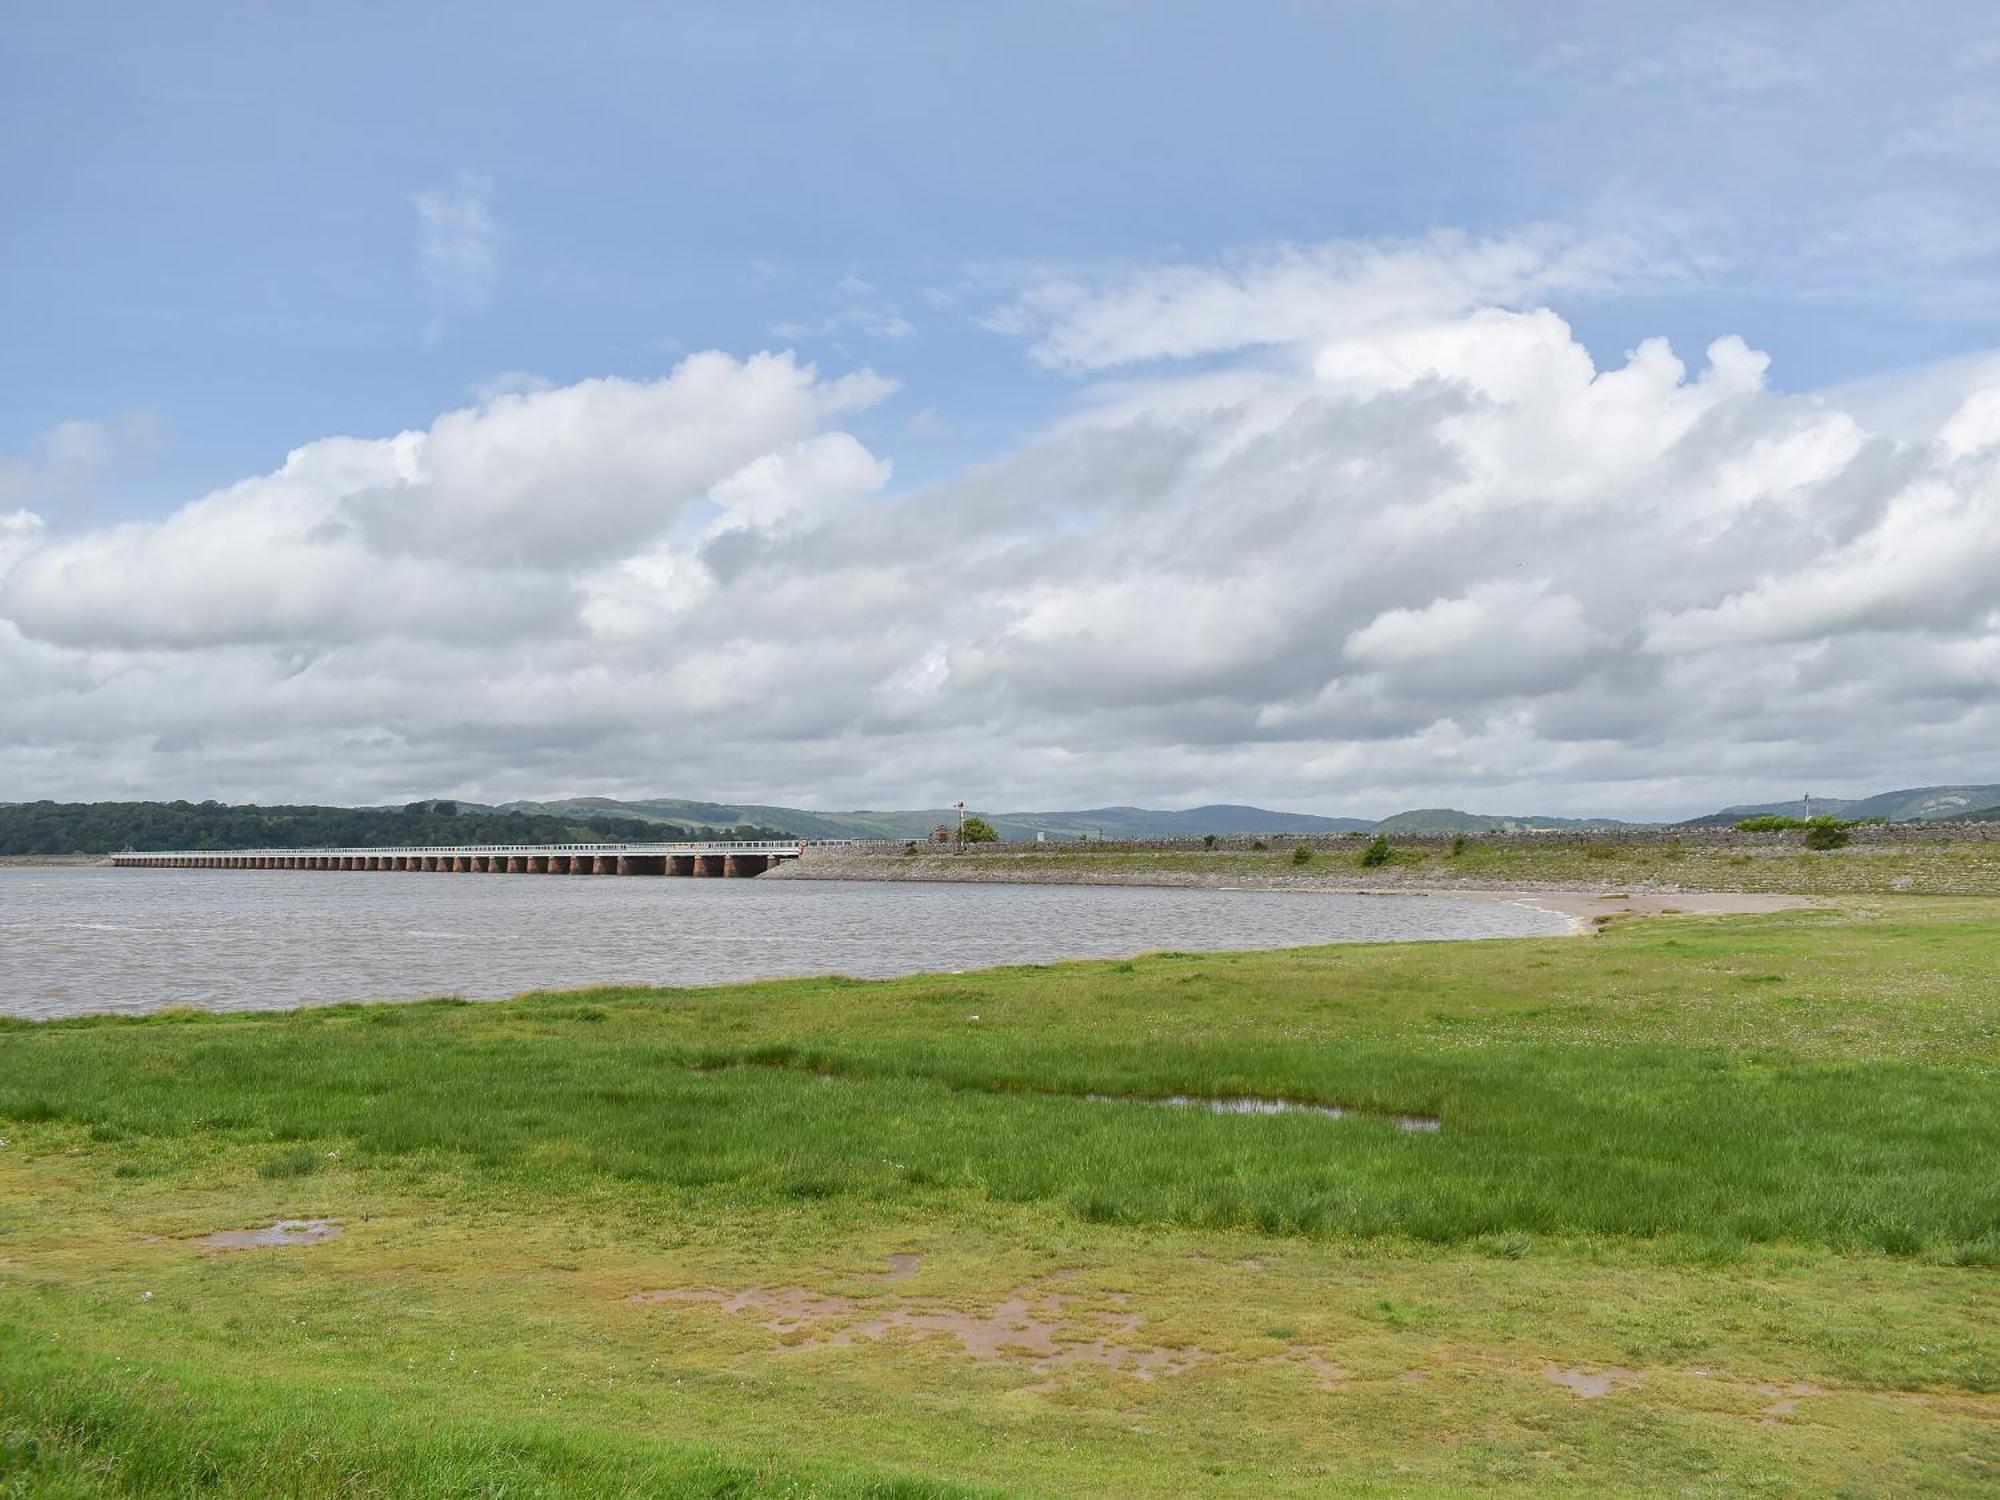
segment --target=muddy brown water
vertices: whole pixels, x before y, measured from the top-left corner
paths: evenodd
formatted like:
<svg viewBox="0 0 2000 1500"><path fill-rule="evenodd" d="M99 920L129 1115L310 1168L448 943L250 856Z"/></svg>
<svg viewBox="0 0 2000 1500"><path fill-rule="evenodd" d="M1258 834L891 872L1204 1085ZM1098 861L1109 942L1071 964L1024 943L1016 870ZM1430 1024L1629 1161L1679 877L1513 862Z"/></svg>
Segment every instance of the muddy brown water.
<svg viewBox="0 0 2000 1500"><path fill-rule="evenodd" d="M1568 918L1503 901L1335 892L847 881L686 880L604 877L497 878L416 873L148 869L92 867L0 867L0 1013L37 1018L194 1005L220 1010L269 1009L332 1001L449 995L494 999L532 989L614 984L716 984L790 975L838 973L871 977L1172 950L1260 949L1313 944L1565 934Z"/></svg>

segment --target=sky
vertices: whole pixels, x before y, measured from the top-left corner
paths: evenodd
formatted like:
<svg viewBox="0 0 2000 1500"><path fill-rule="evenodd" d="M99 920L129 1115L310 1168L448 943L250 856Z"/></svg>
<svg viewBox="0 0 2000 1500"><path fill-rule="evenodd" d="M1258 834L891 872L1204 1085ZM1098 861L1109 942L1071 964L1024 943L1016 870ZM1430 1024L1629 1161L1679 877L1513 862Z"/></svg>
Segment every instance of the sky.
<svg viewBox="0 0 2000 1500"><path fill-rule="evenodd" d="M1105 4L1082 5L15 5L0 20L0 800L171 797L348 802L655 794L826 807L1254 804L1371 817L1414 805L1667 819L1737 802L2000 778L2000 12L1985 4Z"/></svg>

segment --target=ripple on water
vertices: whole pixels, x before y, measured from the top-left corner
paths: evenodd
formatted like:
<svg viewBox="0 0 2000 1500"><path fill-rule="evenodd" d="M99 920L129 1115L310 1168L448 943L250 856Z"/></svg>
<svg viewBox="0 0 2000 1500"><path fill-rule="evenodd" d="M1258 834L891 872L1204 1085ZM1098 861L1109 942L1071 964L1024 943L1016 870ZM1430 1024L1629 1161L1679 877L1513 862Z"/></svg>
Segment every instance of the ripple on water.
<svg viewBox="0 0 2000 1500"><path fill-rule="evenodd" d="M855 881L419 879L384 872L321 882L284 871L208 871L81 867L0 871L0 971L9 975L0 1013L42 1018L98 1011L134 1013L190 1003L224 1011L452 994L474 999L597 985L703 985L834 972L865 978L1177 951L1275 948L1346 942L1498 937L1567 931L1567 919L1497 901L1321 892Z"/></svg>

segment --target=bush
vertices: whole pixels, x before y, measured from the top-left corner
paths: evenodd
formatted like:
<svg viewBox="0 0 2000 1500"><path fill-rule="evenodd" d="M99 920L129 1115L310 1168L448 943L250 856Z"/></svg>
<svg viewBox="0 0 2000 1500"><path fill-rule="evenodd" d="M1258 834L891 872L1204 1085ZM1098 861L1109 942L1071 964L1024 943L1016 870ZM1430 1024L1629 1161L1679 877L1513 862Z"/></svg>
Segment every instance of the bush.
<svg viewBox="0 0 2000 1500"><path fill-rule="evenodd" d="M1214 850L1217 844L1217 836L1211 833L1203 836L1203 843L1204 849L1210 851Z"/></svg>
<svg viewBox="0 0 2000 1500"><path fill-rule="evenodd" d="M1840 848L1849 844L1851 836L1847 826L1831 820L1824 822L1815 821L1807 830L1804 842L1808 850L1827 851Z"/></svg>
<svg viewBox="0 0 2000 1500"><path fill-rule="evenodd" d="M997 841L999 837L997 831L989 821L977 815L969 815L964 818L959 831L959 836L964 843L980 843Z"/></svg>
<svg viewBox="0 0 2000 1500"><path fill-rule="evenodd" d="M1450 855L1455 858L1461 856L1465 853L1468 841L1465 834L1461 831L1455 834L1450 847Z"/></svg>
<svg viewBox="0 0 2000 1500"><path fill-rule="evenodd" d="M1393 855L1387 836L1383 834L1377 834L1368 845L1360 857L1360 864L1364 867L1377 867L1387 864Z"/></svg>
<svg viewBox="0 0 2000 1500"><path fill-rule="evenodd" d="M1292 862L1297 865L1304 865L1310 862L1314 856L1314 852L1309 844L1300 843L1294 850L1292 856Z"/></svg>
<svg viewBox="0 0 2000 1500"><path fill-rule="evenodd" d="M1267 850L1268 846L1265 841L1258 839L1252 842L1250 846L1251 851L1262 852Z"/></svg>

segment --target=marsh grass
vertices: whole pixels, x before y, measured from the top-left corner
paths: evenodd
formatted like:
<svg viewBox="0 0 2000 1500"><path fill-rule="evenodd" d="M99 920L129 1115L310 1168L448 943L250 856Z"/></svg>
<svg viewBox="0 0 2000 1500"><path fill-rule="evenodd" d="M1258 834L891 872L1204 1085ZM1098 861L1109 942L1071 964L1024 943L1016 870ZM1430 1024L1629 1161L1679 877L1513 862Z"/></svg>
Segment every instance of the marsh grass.
<svg viewBox="0 0 2000 1500"><path fill-rule="evenodd" d="M1746 850L1732 845L1644 844L1601 840L1584 843L1553 839L1544 844L1471 840L1455 855L1451 844L1403 843L1391 846L1380 864L1366 867L1370 887L1389 881L1420 887L1433 882L1465 885L1596 885L1608 881L1655 882L1688 890L1743 890L1828 895L1906 894L2000 896L2000 842L1847 848L1818 853L1791 842ZM1068 845L1036 859L1042 874L1112 872L1125 879L1196 877L1324 884L1336 878L1324 860L1301 872L1270 850L1171 851L1085 850ZM1003 862L1018 856L990 846L976 859ZM953 871L940 860L932 862L941 878L962 878L978 869Z"/></svg>
<svg viewBox="0 0 2000 1500"><path fill-rule="evenodd" d="M699 1445L651 1443L524 1420L499 1425L459 1426L397 1410L372 1393L348 1395L305 1380L254 1390L217 1381L182 1363L145 1365L34 1348L0 1327L0 1495L94 1497L180 1495L322 1497L548 1497L641 1494L689 1500L724 1500L749 1494L852 1500L949 1500L976 1492L934 1481L872 1476L845 1466L725 1457Z"/></svg>

